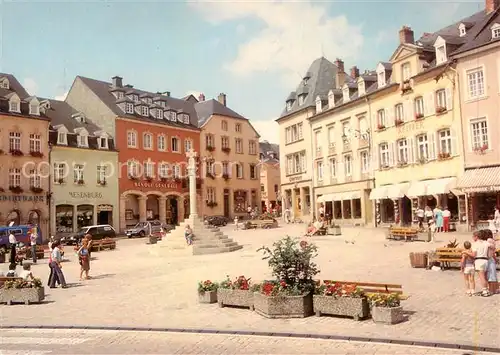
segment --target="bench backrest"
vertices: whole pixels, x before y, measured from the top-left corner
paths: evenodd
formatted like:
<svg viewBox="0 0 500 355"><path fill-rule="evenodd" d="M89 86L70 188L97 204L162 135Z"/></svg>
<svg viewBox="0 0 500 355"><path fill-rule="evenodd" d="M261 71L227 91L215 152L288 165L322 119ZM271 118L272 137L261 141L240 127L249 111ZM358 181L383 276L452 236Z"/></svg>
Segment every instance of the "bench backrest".
<svg viewBox="0 0 500 355"><path fill-rule="evenodd" d="M400 227L394 228L395 227L388 229L393 233L397 232L404 233L418 233L418 230L414 228L408 228Z"/></svg>
<svg viewBox="0 0 500 355"><path fill-rule="evenodd" d="M332 283L347 285L354 285L362 289L366 293L390 293L403 294L402 285L396 284L387 284L375 283L357 282L343 281L327 280L323 280L323 284Z"/></svg>

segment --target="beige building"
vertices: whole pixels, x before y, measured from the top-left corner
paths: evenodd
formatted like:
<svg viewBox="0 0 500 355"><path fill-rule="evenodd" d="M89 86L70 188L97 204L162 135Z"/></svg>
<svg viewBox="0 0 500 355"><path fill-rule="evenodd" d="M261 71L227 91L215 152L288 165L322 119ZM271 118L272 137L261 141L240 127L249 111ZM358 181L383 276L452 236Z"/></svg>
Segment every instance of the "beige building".
<svg viewBox="0 0 500 355"><path fill-rule="evenodd" d="M113 139L96 125L83 113L76 110L64 101L48 100L46 109L47 114L51 121L49 140L52 146L51 155L52 178L51 183L52 198L50 208L51 223L50 230L52 235L62 236L73 233L85 226L100 224L111 224L118 232L119 228L119 200L118 177L119 169L118 156Z"/></svg>
<svg viewBox="0 0 500 355"><path fill-rule="evenodd" d="M259 143L260 149L260 165L259 163L261 190L261 203L262 209L270 210L274 209L277 205L281 205L281 201L280 186L281 180L279 156L279 146L265 141Z"/></svg>
<svg viewBox="0 0 500 355"><path fill-rule="evenodd" d="M199 126L201 130L200 141L200 157L202 164L202 173L204 192L204 200L199 213L205 216L221 215L231 218L238 216L246 216L248 207L260 209L261 200L259 162L259 135L249 121L228 107L225 94L220 94L217 100L213 99L206 102L203 93L195 107L199 121Z"/></svg>

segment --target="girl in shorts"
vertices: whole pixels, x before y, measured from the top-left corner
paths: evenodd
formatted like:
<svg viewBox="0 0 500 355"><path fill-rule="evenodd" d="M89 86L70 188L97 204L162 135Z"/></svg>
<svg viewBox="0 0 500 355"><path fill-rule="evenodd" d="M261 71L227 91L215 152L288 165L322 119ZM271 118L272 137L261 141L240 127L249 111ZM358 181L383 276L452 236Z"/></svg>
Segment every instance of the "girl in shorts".
<svg viewBox="0 0 500 355"><path fill-rule="evenodd" d="M467 296L472 296L475 292L475 282L474 275L475 271L474 264L474 259L471 255L471 244L468 240L464 244L465 251L462 253L461 266L461 272L463 273L465 282L466 292Z"/></svg>

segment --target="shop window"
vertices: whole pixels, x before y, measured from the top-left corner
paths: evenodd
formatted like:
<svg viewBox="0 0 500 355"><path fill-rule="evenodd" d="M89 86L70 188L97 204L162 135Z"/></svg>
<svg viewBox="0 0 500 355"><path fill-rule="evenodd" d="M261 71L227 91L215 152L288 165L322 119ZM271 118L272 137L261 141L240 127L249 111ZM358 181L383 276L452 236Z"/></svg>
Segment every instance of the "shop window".
<svg viewBox="0 0 500 355"><path fill-rule="evenodd" d="M362 218L362 214L361 199L355 199L353 200L354 208L354 212L353 210L354 218L360 219L358 218Z"/></svg>
<svg viewBox="0 0 500 355"><path fill-rule="evenodd" d="M385 199L381 201L380 206L380 210L382 223L395 223L395 217L394 204L392 200L388 199Z"/></svg>
<svg viewBox="0 0 500 355"><path fill-rule="evenodd" d="M92 225L93 223L93 206L89 205L81 205L77 207L77 226L78 230L86 226Z"/></svg>
<svg viewBox="0 0 500 355"><path fill-rule="evenodd" d="M341 201L334 201L333 207L334 213L334 219L342 219L342 205Z"/></svg>
<svg viewBox="0 0 500 355"><path fill-rule="evenodd" d="M73 205L57 205L56 208L56 229L57 233L69 233L73 232Z"/></svg>
<svg viewBox="0 0 500 355"><path fill-rule="evenodd" d="M346 219L350 219L352 218L351 201L352 200L344 200L343 202L342 200L343 218Z"/></svg>

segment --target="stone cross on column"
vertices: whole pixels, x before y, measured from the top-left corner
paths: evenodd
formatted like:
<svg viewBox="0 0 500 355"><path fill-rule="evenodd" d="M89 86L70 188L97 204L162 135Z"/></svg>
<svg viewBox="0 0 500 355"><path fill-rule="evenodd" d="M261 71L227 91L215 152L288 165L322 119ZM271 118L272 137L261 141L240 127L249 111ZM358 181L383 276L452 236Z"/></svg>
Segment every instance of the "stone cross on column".
<svg viewBox="0 0 500 355"><path fill-rule="evenodd" d="M197 153L192 149L185 154L188 159L188 175L189 179L190 213L190 218L197 216L196 203L196 163L195 158L197 157Z"/></svg>

